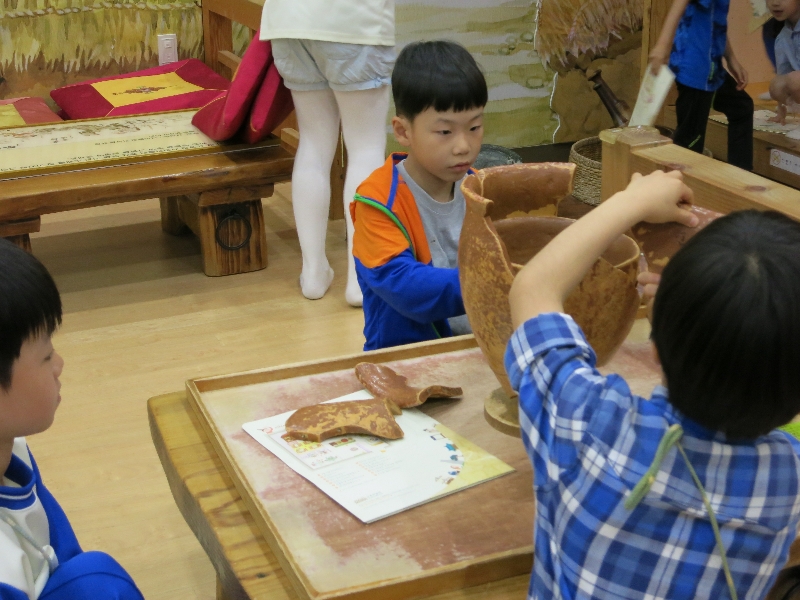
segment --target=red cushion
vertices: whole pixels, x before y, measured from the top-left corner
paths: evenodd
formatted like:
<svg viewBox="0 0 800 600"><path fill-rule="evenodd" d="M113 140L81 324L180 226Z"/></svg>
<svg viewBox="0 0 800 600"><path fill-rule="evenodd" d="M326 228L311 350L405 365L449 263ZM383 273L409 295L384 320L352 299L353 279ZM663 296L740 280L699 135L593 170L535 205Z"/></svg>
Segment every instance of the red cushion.
<svg viewBox="0 0 800 600"><path fill-rule="evenodd" d="M271 45L269 41L260 41L257 33L249 45L235 74L229 90L214 101L197 112L193 118L192 123L213 140L222 141L233 137L240 128L245 120L267 71L272 63Z"/></svg>
<svg viewBox="0 0 800 600"><path fill-rule="evenodd" d="M70 119L81 119L168 111L203 107L228 90L230 82L216 73L198 59L189 59L122 75L86 81L57 89L51 92L51 97Z"/></svg>
<svg viewBox="0 0 800 600"><path fill-rule="evenodd" d="M62 121L62 119L50 109L43 99L36 97L25 97L0 100L0 127L6 127L57 122Z"/></svg>
<svg viewBox="0 0 800 600"><path fill-rule="evenodd" d="M253 104L247 126L243 130L243 138L249 143L255 143L267 137L293 110L293 104L290 91L285 87L283 80L274 64L271 63L266 75Z"/></svg>

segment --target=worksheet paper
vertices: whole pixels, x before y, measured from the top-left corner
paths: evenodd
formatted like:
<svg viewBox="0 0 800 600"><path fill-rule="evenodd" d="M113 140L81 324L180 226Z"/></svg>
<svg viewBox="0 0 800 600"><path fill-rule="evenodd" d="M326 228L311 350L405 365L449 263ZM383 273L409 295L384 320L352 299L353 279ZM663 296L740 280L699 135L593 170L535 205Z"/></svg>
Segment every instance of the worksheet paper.
<svg viewBox="0 0 800 600"><path fill-rule="evenodd" d="M327 439L320 443L292 439L286 435L285 422L294 411L243 424L243 429L293 470L308 480L364 523L370 523L405 510L509 473L515 470L417 409L407 409L395 418L405 434L400 440L387 440L365 435L346 435ZM329 401L340 402L373 398L367 391L361 391Z"/></svg>
<svg viewBox="0 0 800 600"><path fill-rule="evenodd" d="M653 75L649 67L647 69L641 85L639 93L633 113L629 122L629 127L640 126L653 126L664 103L675 78L674 74L666 65L662 65L657 75Z"/></svg>

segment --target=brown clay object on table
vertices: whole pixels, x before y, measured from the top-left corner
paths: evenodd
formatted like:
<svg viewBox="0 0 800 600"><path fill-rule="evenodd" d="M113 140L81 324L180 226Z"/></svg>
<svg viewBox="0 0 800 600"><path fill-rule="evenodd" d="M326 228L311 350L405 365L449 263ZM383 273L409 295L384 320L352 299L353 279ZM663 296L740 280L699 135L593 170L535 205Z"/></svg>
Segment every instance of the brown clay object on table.
<svg viewBox="0 0 800 600"><path fill-rule="evenodd" d="M699 219L698 225L692 228L678 223L672 223L654 224L642 222L634 226L631 231L633 236L640 246L647 262L649 272L661 273L671 257L692 237L711 222L723 215L720 213L692 205L691 210Z"/></svg>
<svg viewBox="0 0 800 600"><path fill-rule="evenodd" d="M459 249L459 273L465 307L476 339L505 394L506 413L517 397L506 375L503 362L506 345L513 331L508 296L515 275L527 261L573 220L554 217L521 217L504 219L510 212L525 211L525 202L534 209L546 203L557 205L560 199L571 192L574 164L543 163L535 165L522 165L531 169L526 180L525 198L500 196L497 190L512 194L522 189L496 180L514 176L508 170L488 169L467 177L462 186L467 205ZM564 308L582 328L598 357L598 365L607 362L625 338L634 321L640 301L636 288L639 248L631 238L622 235L595 263L579 285L566 300ZM505 417L500 431L508 430ZM539 189L546 190L540 199L536 193ZM499 406L496 396L490 404ZM493 426L496 420L487 415Z"/></svg>
<svg viewBox="0 0 800 600"><path fill-rule="evenodd" d="M392 402L402 409L419 406L431 397L447 398L463 396L463 388L434 385L423 388L417 388L409 386L406 377L398 374L388 366L364 362L356 365L355 370L356 376L363 386L377 399L386 399Z"/></svg>
<svg viewBox="0 0 800 600"><path fill-rule="evenodd" d="M327 403L303 407L294 412L285 423L286 432L296 439L320 442L331 437L348 434L364 434L389 439L400 439L405 435L393 416L403 412L388 399L375 399Z"/></svg>

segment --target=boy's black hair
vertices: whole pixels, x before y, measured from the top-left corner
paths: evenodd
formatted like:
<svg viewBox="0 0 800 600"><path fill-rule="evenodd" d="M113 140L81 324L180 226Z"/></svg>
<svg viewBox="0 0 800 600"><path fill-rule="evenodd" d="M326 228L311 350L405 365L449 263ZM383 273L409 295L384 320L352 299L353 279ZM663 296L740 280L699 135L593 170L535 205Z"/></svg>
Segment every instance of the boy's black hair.
<svg viewBox="0 0 800 600"><path fill-rule="evenodd" d="M664 269L653 307L652 336L662 364L671 403L684 414L705 427L722 432L730 439L752 439L788 422L800 412L800 224L779 213L749 210L730 214L713 222L695 236L672 258Z"/></svg>
<svg viewBox="0 0 800 600"><path fill-rule="evenodd" d="M451 110L462 111L485 106L488 100L487 85L483 74L472 56L463 46L451 41L439 40L440 41L414 42L404 47L397 58L392 75L392 91L397 115L405 117L412 121L416 116L430 107L439 112Z"/></svg>
<svg viewBox="0 0 800 600"><path fill-rule="evenodd" d="M32 255L5 239L0 238L0 387L6 390L10 387L14 362L19 358L23 341L42 333L51 335L61 323L62 315L62 307L59 292L51 276L44 266Z"/></svg>

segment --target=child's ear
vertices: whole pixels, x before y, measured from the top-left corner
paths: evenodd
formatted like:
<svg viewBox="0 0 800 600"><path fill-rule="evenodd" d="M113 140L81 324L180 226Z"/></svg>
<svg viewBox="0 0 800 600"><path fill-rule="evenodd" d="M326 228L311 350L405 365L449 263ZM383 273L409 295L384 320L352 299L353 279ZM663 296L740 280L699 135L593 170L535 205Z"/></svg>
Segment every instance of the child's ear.
<svg viewBox="0 0 800 600"><path fill-rule="evenodd" d="M392 119L392 127L395 138L402 146L407 147L411 145L411 137L410 133L411 125L410 121L406 117L398 116L394 116Z"/></svg>

